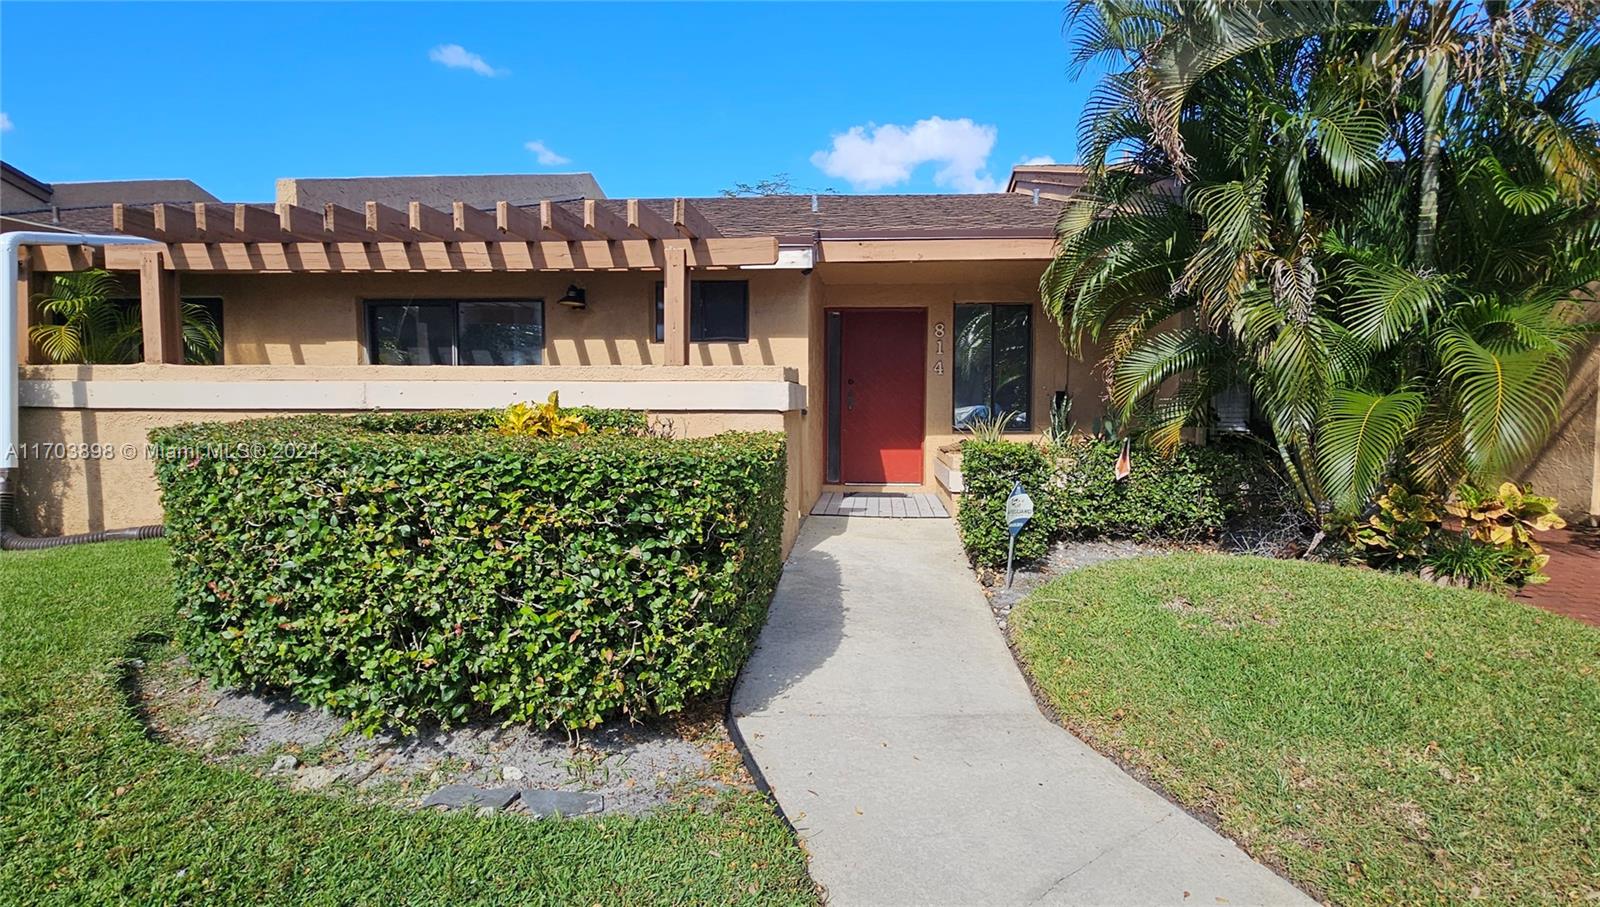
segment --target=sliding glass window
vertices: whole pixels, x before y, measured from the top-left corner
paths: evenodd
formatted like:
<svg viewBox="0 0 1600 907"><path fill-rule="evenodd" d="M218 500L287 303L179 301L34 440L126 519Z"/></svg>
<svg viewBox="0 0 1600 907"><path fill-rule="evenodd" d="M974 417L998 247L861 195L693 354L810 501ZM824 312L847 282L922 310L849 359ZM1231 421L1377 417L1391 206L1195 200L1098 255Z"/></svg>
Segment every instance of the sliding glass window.
<svg viewBox="0 0 1600 907"><path fill-rule="evenodd" d="M542 363L543 331L543 304L541 300L496 300L488 301L416 300L398 301L376 300L367 302L369 361L375 364L396 365L534 365Z"/></svg>
<svg viewBox="0 0 1600 907"><path fill-rule="evenodd" d="M954 403L953 424L956 429L969 428L975 423L1005 416L1007 431L1028 431L1031 427L1032 346L1030 305L958 304L955 309L953 396Z"/></svg>

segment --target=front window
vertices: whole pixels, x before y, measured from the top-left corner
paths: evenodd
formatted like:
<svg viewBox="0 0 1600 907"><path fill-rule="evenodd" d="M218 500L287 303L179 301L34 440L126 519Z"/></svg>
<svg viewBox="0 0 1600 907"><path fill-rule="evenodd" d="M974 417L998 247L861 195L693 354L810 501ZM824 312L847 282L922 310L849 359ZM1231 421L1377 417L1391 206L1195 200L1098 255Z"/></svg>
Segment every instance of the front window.
<svg viewBox="0 0 1600 907"><path fill-rule="evenodd" d="M957 304L955 310L953 396L954 403L953 424L957 430L971 427L975 421L996 419L1005 414L1005 430L1024 431L1031 429L1031 305Z"/></svg>
<svg viewBox="0 0 1600 907"><path fill-rule="evenodd" d="M717 341L744 342L749 340L748 319L748 281L692 281L690 293L689 339L693 342L708 342ZM664 283L656 282L654 334L656 342L664 342Z"/></svg>
<svg viewBox="0 0 1600 907"><path fill-rule="evenodd" d="M396 365L536 365L542 363L543 332L543 303L539 300L458 301L453 300L373 301L367 302L369 359L373 364Z"/></svg>

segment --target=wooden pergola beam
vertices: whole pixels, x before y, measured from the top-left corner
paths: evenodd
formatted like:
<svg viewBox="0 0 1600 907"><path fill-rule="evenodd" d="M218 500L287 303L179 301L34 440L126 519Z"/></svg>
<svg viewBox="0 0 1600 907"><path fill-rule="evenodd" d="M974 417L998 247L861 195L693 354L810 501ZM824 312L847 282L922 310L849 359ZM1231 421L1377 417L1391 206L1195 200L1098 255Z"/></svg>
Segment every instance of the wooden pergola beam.
<svg viewBox="0 0 1600 907"><path fill-rule="evenodd" d="M184 271L253 273L340 272L508 272L606 270L662 271L668 266L667 247L682 249L686 268L709 268L776 263L778 250L776 238L758 237L663 242L644 240L557 242L387 242L179 243L166 246L162 267ZM102 266L115 270L139 270L141 246L107 246L102 261L80 246L32 245L27 247L30 265L38 271L59 272Z"/></svg>
<svg viewBox="0 0 1600 907"><path fill-rule="evenodd" d="M235 206L213 203L196 202L193 206L193 216L196 232L203 241L212 242L231 242L242 241L248 234L237 227Z"/></svg>
<svg viewBox="0 0 1600 907"><path fill-rule="evenodd" d="M677 198L674 202L673 226L679 235L690 239L719 237L720 233L699 211L691 202L683 198Z"/></svg>
<svg viewBox="0 0 1600 907"><path fill-rule="evenodd" d="M690 282L686 247L680 243L667 243L664 250L665 262L663 277L663 334L667 366L688 366Z"/></svg>
<svg viewBox="0 0 1600 907"><path fill-rule="evenodd" d="M276 208L281 233L296 237L317 238L322 237L324 226L324 215L311 209L289 204L279 203Z"/></svg>
<svg viewBox="0 0 1600 907"><path fill-rule="evenodd" d="M192 207L165 203L157 203L152 206L152 217L156 233L154 237L168 242L189 241L201 239Z"/></svg>
<svg viewBox="0 0 1600 907"><path fill-rule="evenodd" d="M490 213L458 201L452 204L452 220L457 239L471 239L494 240L500 239L496 216Z"/></svg>
<svg viewBox="0 0 1600 907"><path fill-rule="evenodd" d="M539 203L539 218L541 239L585 240L595 238L594 234L585 228L582 218L548 200L544 200Z"/></svg>
<svg viewBox="0 0 1600 907"><path fill-rule="evenodd" d="M626 206L626 223L629 228L650 238L659 239L675 238L678 234L671 223L646 206L638 199L628 199Z"/></svg>
<svg viewBox="0 0 1600 907"><path fill-rule="evenodd" d="M161 247L135 246L139 259L141 322L145 362L155 364L183 364L184 358L181 307L178 272L165 266L163 260L167 253Z"/></svg>
<svg viewBox="0 0 1600 907"><path fill-rule="evenodd" d="M604 207L596 199L586 199L583 203L583 226L589 232L595 235L615 240L635 238L643 235L632 229L625 218Z"/></svg>
<svg viewBox="0 0 1600 907"><path fill-rule="evenodd" d="M386 239L405 241L416 238L412 235L408 213L384 204L368 200L365 204L364 224L371 240Z"/></svg>
<svg viewBox="0 0 1600 907"><path fill-rule="evenodd" d="M538 239L541 231L540 219L508 201L497 201L496 208L497 231L507 238L527 241Z"/></svg>
<svg viewBox="0 0 1600 907"><path fill-rule="evenodd" d="M24 255L19 263L17 272L19 309L17 315L18 364L40 364L46 360L32 337L32 327L43 322L38 296L45 291L45 275L34 268L30 257Z"/></svg>
<svg viewBox="0 0 1600 907"><path fill-rule="evenodd" d="M362 241L373 239L367 232L367 216L359 211L327 201L322 207L322 239L327 242Z"/></svg>
<svg viewBox="0 0 1600 907"><path fill-rule="evenodd" d="M151 238L157 238L153 211L121 203L112 203L112 220L113 228L116 232Z"/></svg>
<svg viewBox="0 0 1600 907"><path fill-rule="evenodd" d="M235 204L233 210L234 232L253 238L264 236L276 235L280 238L295 238L316 239L320 238L320 224L316 233L309 236L297 237L292 234L286 234L279 209L245 204Z"/></svg>
<svg viewBox="0 0 1600 907"><path fill-rule="evenodd" d="M452 214L440 210L416 201L408 203L407 220L413 238L422 238L446 241L457 239L455 235L456 230Z"/></svg>

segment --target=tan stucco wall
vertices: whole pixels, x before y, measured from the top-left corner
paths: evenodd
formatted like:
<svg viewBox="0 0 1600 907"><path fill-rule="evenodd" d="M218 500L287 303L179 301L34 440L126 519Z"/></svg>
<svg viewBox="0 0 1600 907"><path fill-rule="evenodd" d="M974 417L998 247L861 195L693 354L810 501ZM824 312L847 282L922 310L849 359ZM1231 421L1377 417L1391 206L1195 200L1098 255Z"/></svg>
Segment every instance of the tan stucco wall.
<svg viewBox="0 0 1600 907"><path fill-rule="evenodd" d="M159 493L147 444L148 432L158 427L196 421L234 421L265 416L262 412L99 410L24 408L21 412L21 436L41 454L24 458L19 468L18 519L23 533L48 536L163 522ZM704 437L727 431L778 431L800 436L799 413L668 412L656 414L655 422L683 437ZM804 452L791 443L784 545L786 553L800 523L801 471L798 464ZM66 445L62 451L46 450L45 445ZM72 451L74 445L85 445L86 450Z"/></svg>
<svg viewBox="0 0 1600 907"><path fill-rule="evenodd" d="M1565 401L1551 435L1542 450L1513 475L1518 481L1530 483L1537 493L1555 497L1568 520L1600 517L1600 339L1596 339L1574 360Z"/></svg>
<svg viewBox="0 0 1600 907"><path fill-rule="evenodd" d="M257 412L179 411L106 411L22 408L20 415L20 432L26 453L32 445L100 445L101 453L41 450L39 456L24 456L18 468L17 518L24 534L48 536L159 523L162 515L152 461L146 448L148 431L162 426L199 421L232 421L264 415ZM113 454L104 456L107 446Z"/></svg>
<svg viewBox="0 0 1600 907"><path fill-rule="evenodd" d="M589 272L577 274L510 273L478 274L302 274L232 276L189 273L180 278L184 296L220 296L223 300L225 345L224 361L229 364L355 365L367 363L362 301L377 299L545 299L546 365L664 364L666 348L653 340L656 274ZM795 271L696 271L694 280L746 279L750 285L750 341L742 343L692 343L690 363L705 365L805 365L807 278ZM555 303L573 282L586 289L588 308L579 311Z"/></svg>

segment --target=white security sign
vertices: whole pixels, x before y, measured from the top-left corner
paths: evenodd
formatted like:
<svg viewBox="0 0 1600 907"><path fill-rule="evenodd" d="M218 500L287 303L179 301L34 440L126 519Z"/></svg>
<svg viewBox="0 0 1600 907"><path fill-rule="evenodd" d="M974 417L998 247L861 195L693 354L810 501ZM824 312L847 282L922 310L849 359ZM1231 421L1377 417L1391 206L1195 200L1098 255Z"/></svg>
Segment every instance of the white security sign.
<svg viewBox="0 0 1600 907"><path fill-rule="evenodd" d="M1007 499L1005 507L1005 518L1010 534L1015 537L1032 517L1034 512L1034 505L1031 498L1023 489L1019 481L1017 482Z"/></svg>
<svg viewBox="0 0 1600 907"><path fill-rule="evenodd" d="M1024 490L1019 480L1014 486L1005 503L1005 517L1009 534L1007 565L1007 588L1011 585L1014 574L1013 565L1015 542L1017 536L1032 517L1034 512L1034 505L1031 498Z"/></svg>

